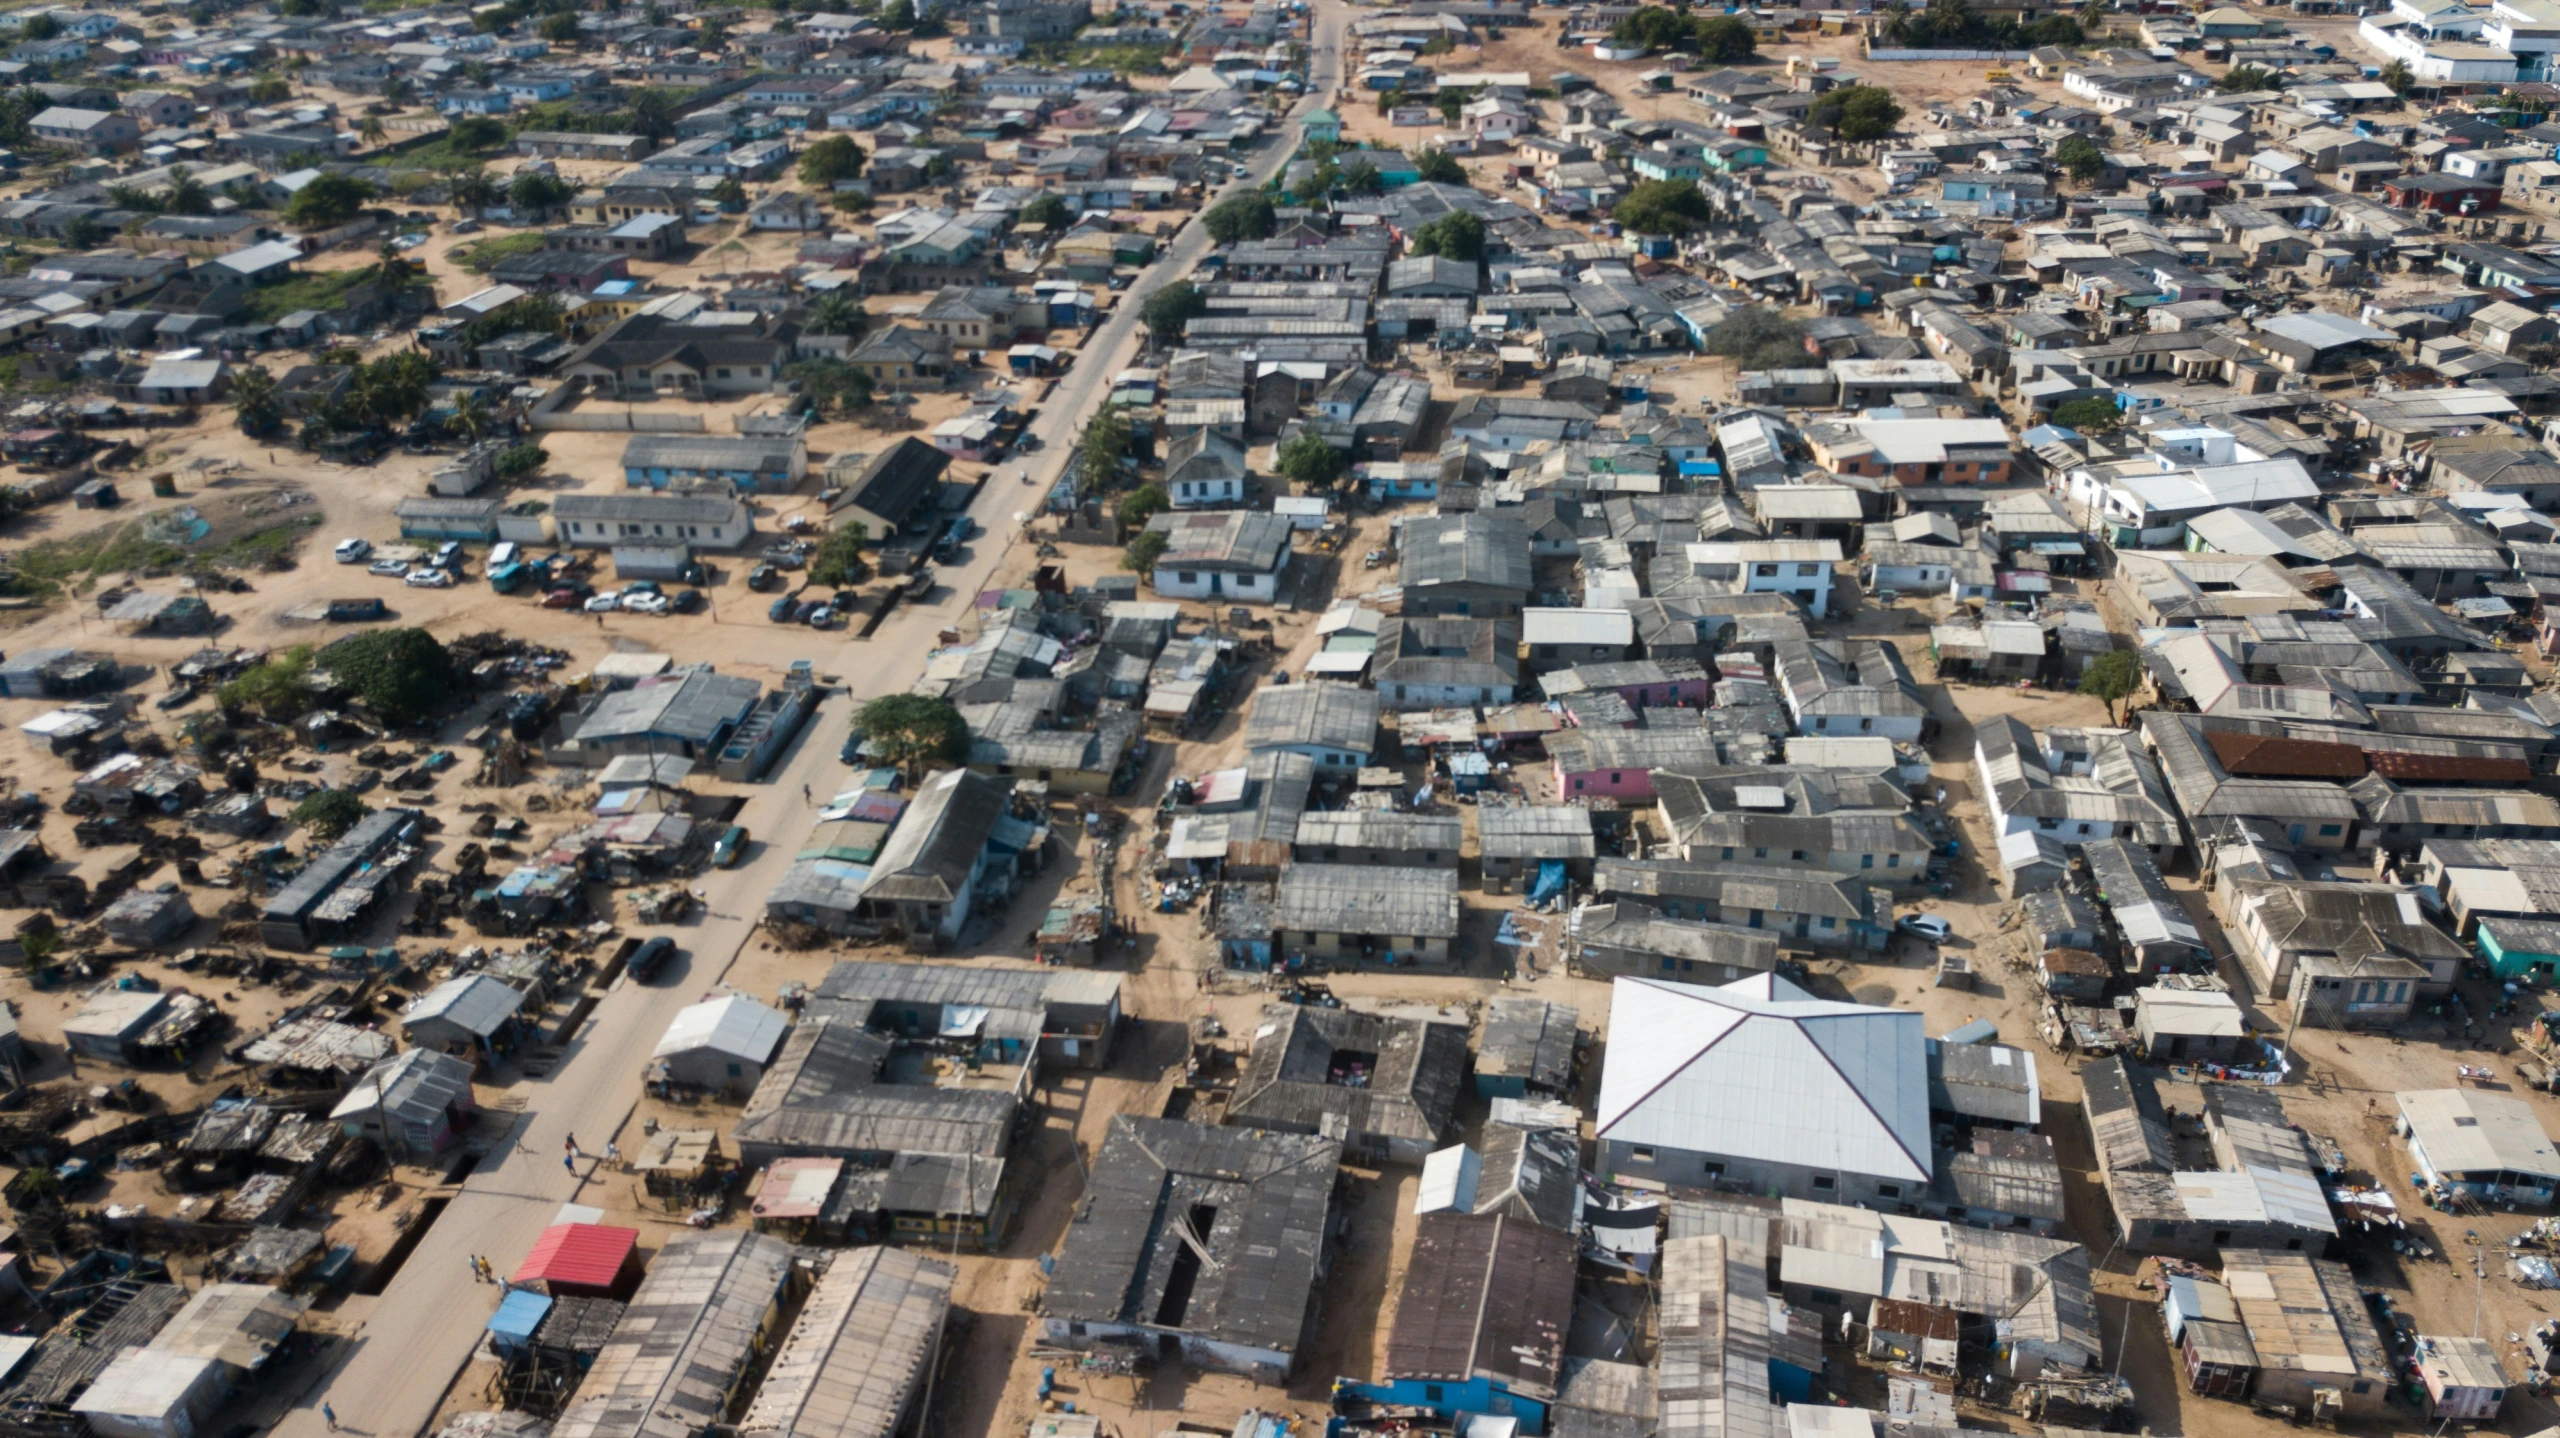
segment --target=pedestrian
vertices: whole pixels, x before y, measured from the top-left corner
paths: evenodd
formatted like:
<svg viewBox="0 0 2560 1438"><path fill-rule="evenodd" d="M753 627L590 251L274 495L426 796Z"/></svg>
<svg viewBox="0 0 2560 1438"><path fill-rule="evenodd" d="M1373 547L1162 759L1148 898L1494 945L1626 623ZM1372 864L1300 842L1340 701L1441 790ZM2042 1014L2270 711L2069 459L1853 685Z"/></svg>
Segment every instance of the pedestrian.
<svg viewBox="0 0 2560 1438"><path fill-rule="evenodd" d="M814 803L813 794L810 784L803 783L804 803Z"/></svg>
<svg viewBox="0 0 2560 1438"><path fill-rule="evenodd" d="M338 1431L338 1422L333 1407L325 1400L321 1406L322 1414L329 1430L333 1432Z"/></svg>
<svg viewBox="0 0 2560 1438"><path fill-rule="evenodd" d="M469 1264L475 1283L485 1281L482 1276L481 1259L476 1255L469 1255Z"/></svg>
<svg viewBox="0 0 2560 1438"><path fill-rule="evenodd" d="M574 1156L581 1156L580 1147L572 1132L564 1137L564 1151L568 1154Z"/></svg>
<svg viewBox="0 0 2560 1438"><path fill-rule="evenodd" d="M576 1173L575 1161L572 1156L564 1155L564 1170L574 1177Z"/></svg>
<svg viewBox="0 0 2560 1438"><path fill-rule="evenodd" d="M604 1152L604 1162L607 1167L620 1168L620 1156L617 1142L609 1141Z"/></svg>

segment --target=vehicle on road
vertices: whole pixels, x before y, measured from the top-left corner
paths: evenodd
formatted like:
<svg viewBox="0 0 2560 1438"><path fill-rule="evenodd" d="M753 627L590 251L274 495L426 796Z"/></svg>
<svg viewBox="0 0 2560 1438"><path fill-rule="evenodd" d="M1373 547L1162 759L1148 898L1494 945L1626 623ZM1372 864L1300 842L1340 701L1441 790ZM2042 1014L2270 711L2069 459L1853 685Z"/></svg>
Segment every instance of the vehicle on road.
<svg viewBox="0 0 2560 1438"><path fill-rule="evenodd" d="M675 952L673 940L663 936L649 938L631 955L626 964L625 972L634 983L648 983Z"/></svg>
<svg viewBox="0 0 2560 1438"><path fill-rule="evenodd" d="M404 561L389 559L380 559L368 566L368 571L375 575L389 577L399 577L408 573L409 565Z"/></svg>
<svg viewBox="0 0 2560 1438"><path fill-rule="evenodd" d="M445 588L454 586L455 580L451 572L441 568L423 567L408 572L404 577L404 583L411 587L432 588Z"/></svg>
<svg viewBox="0 0 2560 1438"><path fill-rule="evenodd" d="M1897 931L1921 938L1932 944L1943 943L1951 934L1951 926L1945 919L1930 915L1912 915L1903 917L1896 925Z"/></svg>
<svg viewBox="0 0 2560 1438"><path fill-rule="evenodd" d="M715 839L710 850L710 861L715 867L726 868L734 867L742 859L748 838L748 831L745 826L732 824Z"/></svg>
<svg viewBox="0 0 2560 1438"><path fill-rule="evenodd" d="M336 561L342 564L362 563L372 551L372 545L367 539L351 537L340 541L333 551Z"/></svg>

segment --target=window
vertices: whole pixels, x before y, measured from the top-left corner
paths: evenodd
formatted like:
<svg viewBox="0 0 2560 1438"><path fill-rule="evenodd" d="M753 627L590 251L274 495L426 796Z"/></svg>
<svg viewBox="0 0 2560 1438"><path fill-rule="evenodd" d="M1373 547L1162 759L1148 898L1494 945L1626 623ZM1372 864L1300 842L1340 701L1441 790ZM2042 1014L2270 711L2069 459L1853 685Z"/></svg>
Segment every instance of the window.
<svg viewBox="0 0 2560 1438"><path fill-rule="evenodd" d="M1655 1149L1651 1146L1637 1145L1630 1147L1629 1156L1632 1162L1649 1164L1655 1161Z"/></svg>
<svg viewBox="0 0 2560 1438"><path fill-rule="evenodd" d="M1778 567L1774 564L1762 564L1755 566L1754 572L1757 577L1777 577Z"/></svg>
<svg viewBox="0 0 2560 1438"><path fill-rule="evenodd" d="M1820 572L1819 566L1811 564L1799 564L1795 573L1800 577L1816 577Z"/></svg>
<svg viewBox="0 0 2560 1438"><path fill-rule="evenodd" d="M1198 583L1198 576L1196 572L1185 571L1178 574L1178 582L1187 585Z"/></svg>
<svg viewBox="0 0 2560 1438"><path fill-rule="evenodd" d="M1427 1403L1438 1404L1445 1401L1443 1385L1433 1384L1427 1384L1424 1390Z"/></svg>
<svg viewBox="0 0 2560 1438"><path fill-rule="evenodd" d="M1835 1179L1829 1176L1817 1176L1812 1179L1812 1188L1817 1192L1827 1193L1835 1191L1837 1186Z"/></svg>
<svg viewBox="0 0 2560 1438"><path fill-rule="evenodd" d="M2176 1222L2153 1222L2151 1226L2151 1237L2156 1240L2171 1240L2176 1237L2177 1227Z"/></svg>
<svg viewBox="0 0 2560 1438"><path fill-rule="evenodd" d="M2342 826L2333 824L2320 825L2319 833L2321 837L2338 837L2342 831Z"/></svg>
<svg viewBox="0 0 2560 1438"><path fill-rule="evenodd" d="M2228 1246L2233 1240L2233 1230L2215 1230L2211 1241L2217 1247Z"/></svg>
<svg viewBox="0 0 2560 1438"><path fill-rule="evenodd" d="M1874 866L1874 860L1875 856L1872 854L1861 855L1861 869L1872 869Z"/></svg>

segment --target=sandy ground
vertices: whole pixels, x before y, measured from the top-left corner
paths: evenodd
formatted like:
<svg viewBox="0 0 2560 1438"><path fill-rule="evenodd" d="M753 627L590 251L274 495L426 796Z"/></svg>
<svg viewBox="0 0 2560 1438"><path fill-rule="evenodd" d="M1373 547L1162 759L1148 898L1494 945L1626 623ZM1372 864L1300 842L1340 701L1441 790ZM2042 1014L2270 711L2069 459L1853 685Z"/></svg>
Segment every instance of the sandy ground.
<svg viewBox="0 0 2560 1438"><path fill-rule="evenodd" d="M1249 983L1203 973L1209 951L1194 913L1156 913L1140 867L1143 831L1136 831L1108 877L1132 940L1104 960L1123 975L1131 1024L1110 1070L1043 1086L1042 1122L1015 1161L1042 1174L998 1253L952 1255L961 1268L954 1359L940 1380L929 1429L938 1438L1017 1433L1039 1408L1034 1333L1040 1255L1053 1249L1080 1192L1082 1170L1114 1115L1160 1111L1195 1020L1214 1013L1230 1034L1249 1033L1264 994ZM280 613L316 597L383 591L402 618L449 634L490 627L570 652L572 674L613 648L646 647L772 679L794 658L823 653L822 669L860 665L860 647L765 623L739 563L723 564L711 612L691 618L569 616L466 587L418 591L327 563L325 544L344 534L392 537L391 505L419 489L430 460L397 455L368 470L322 466L247 444L215 413L187 428L152 432L149 467L181 475L180 502L206 508L255 494L309 493L323 519L295 570L252 577L254 593L216 598L229 622L220 643L267 646L329 637L282 623ZM1331 1377L1378 1374L1410 1243L1412 1171L1352 1171L1347 1234L1321 1298L1329 1320L1288 1390L1170 1371L1147 1379L1081 1376L1063 1368L1057 1395L1132 1438L1187 1420L1225 1427L1248 1406L1319 1416ZM2006 1041L2033 1047L2036 994L2002 928L2005 909L1971 859L1987 838L1969 764L1972 721L2012 713L2038 725L2104 723L2103 707L2073 694L1924 682L1941 722L1932 767L1969 839L1961 892L1920 906L1948 918L1981 975L1970 990L1935 988L1924 953L1906 945L1877 963L1819 962L1810 976L1821 989L1921 1010L1933 1034L1974 1018L1992 1018ZM2190 1399L2174 1376L2139 1265L2109 1247L2068 1060L2040 1050L2054 1135L2070 1170L2074 1233L2105 1257L2103 1322L2151 1431L2216 1437L2266 1430L2243 1406ZM2303 1125L2333 1137L2422 1217L2375 1104L2395 1088L2449 1083L2452 1064L2482 1056L2456 1038L2381 1039L2314 1033L2302 1036L2303 1078L2284 1091ZM1529 993L1573 1004L1605 1044L1608 985L1557 972L1550 950L1533 950L1525 973L1485 940L1516 899L1480 893L1470 871L1464 891L1470 941L1446 972L1338 973L1330 982L1339 995L1469 1005L1500 993ZM2507 1282L2493 1258L2484 1280L2446 1263L2402 1265L2388 1252L2357 1255L2359 1280L2398 1298L2437 1332L2519 1332L2547 1303ZM1314 607L1273 618L1270 657L1258 660L1223 719L1190 739L1164 744L1122 813L1145 816L1171 776L1215 769L1241 754L1241 700L1252 684L1312 649ZM1637 113L1687 113L1686 100L1635 93L1636 63L1612 65L1554 47L1550 28L1528 25L1464 63L1466 68L1580 71L1622 95ZM22 613L9 648L76 642L165 665L204 642L109 636L84 603ZM1020 962L1026 932L1051 898L1106 882L1082 847L1062 856L963 963ZM713 233L687 264L634 270L670 286L783 265L794 241ZM617 489L615 436L552 436L553 474L531 492ZM754 938L726 982L765 999L855 950L788 953ZM657 1248L681 1221L620 1175L584 1194ZM1828 630L1898 643L1926 682L1924 613L1909 606L1864 609ZM1871 76L1913 101L1963 98L1981 88L1980 66L1895 66ZM380 1245L431 1175L401 1174L403 1197L379 1210L361 1193L338 1205L331 1234ZM0 767L55 802L72 776L12 728L0 736ZM1381 541L1389 515L1356 512L1331 593L1365 593L1392 573L1361 571L1358 556ZM615 1139L632 1152L644 1123L727 1128L735 1106L643 1103ZM0 980L39 1046L56 1037L71 996L34 993L15 975ZM58 507L22 522L13 539L54 538L172 505L147 500L107 519ZM1676 403L1717 396L1719 367L1679 359L1645 364ZM2435 1247L2463 1258L2466 1227L2496 1245L2524 1224L2518 1215L2435 1222ZM885 440L891 429L831 423L812 432L813 465ZM246 1033L284 1006L283 993L223 984L217 992ZM144 1083L173 1103L193 1102L227 1075L206 1063L187 1074L146 1074ZM1428 132L1388 131L1372 105L1350 96L1340 108L1354 137L1408 144ZM422 253L448 299L478 286L447 261L454 239L439 228ZM2522 1434L2552 1423L2547 1403L2516 1394L2499 1429ZM1069 545L1062 559L1077 582L1114 569L1117 552ZM794 496L760 503L759 527L770 531L814 502ZM148 1174L117 1175L115 1197L165 1205ZM447 777L431 801L443 812L490 795ZM1854 41L1805 40L1769 52L1854 55ZM447 1407L482 1407L486 1389L466 1377ZM2172 876L2222 948L2191 877ZM919 424L957 407L947 394L918 404ZM755 404L730 404L710 421L715 434ZM1005 571L1025 578L1034 556L1017 546ZM2000 1425L2002 1416L1968 1407L1967 1422ZM42 708L14 701L12 721ZM323 267L367 259L333 254ZM567 827L556 810L536 823Z"/></svg>

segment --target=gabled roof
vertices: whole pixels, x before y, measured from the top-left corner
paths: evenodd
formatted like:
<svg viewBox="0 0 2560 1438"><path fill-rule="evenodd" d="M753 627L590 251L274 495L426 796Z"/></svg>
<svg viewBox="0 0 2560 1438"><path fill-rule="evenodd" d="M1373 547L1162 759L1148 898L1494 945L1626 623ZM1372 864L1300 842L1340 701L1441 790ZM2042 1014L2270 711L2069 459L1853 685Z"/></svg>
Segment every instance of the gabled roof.
<svg viewBox="0 0 2560 1438"><path fill-rule="evenodd" d="M1598 1108L1597 1134L1608 1140L1926 1182L1931 1170L1925 1042L1918 1013L1818 1000L1770 974L1717 988L1623 977L1614 982L1610 1040Z"/></svg>

